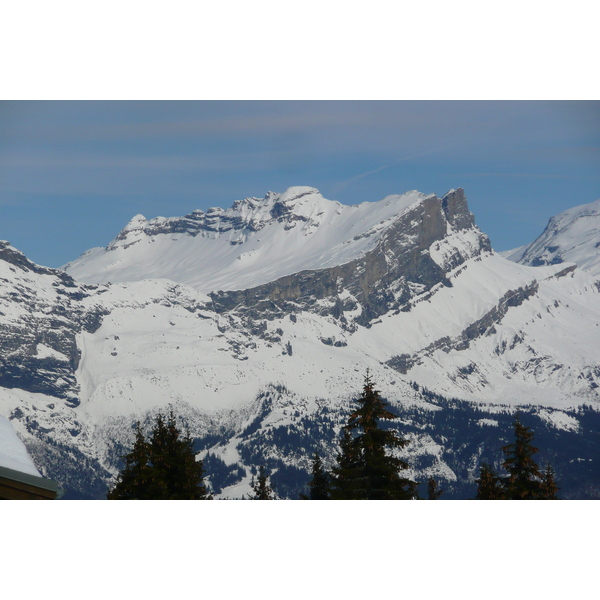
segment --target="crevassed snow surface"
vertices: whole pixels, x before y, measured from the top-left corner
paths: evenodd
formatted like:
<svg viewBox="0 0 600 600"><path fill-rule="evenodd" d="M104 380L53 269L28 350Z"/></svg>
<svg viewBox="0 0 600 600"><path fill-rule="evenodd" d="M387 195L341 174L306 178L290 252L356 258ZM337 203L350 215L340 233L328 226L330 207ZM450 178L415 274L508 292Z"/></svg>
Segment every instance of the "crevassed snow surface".
<svg viewBox="0 0 600 600"><path fill-rule="evenodd" d="M27 451L25 446L16 433L8 419L0 415L0 466L36 476L41 477Z"/></svg>
<svg viewBox="0 0 600 600"><path fill-rule="evenodd" d="M93 248L63 268L76 279L85 283L97 283L138 281L149 278L166 278L189 285L202 292L251 288L305 270L326 268L347 263L371 250L380 236L400 216L413 205L432 195L413 191L398 195L391 195L379 201L350 206L325 199L316 189L308 187L292 187L282 194L268 193L263 199L251 198L235 202L232 208L225 210L219 208L209 209L206 214L199 210L184 218L157 218L149 220L138 214L106 248ZM195 224L194 232L155 233L176 221ZM197 230L197 222L209 223L210 229Z"/></svg>

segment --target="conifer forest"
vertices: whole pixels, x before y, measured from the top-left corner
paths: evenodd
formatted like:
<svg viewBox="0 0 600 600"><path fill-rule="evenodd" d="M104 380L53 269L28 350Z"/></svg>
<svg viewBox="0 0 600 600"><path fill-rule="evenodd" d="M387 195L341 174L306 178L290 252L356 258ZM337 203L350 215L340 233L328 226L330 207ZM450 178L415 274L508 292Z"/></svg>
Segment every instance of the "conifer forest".
<svg viewBox="0 0 600 600"><path fill-rule="evenodd" d="M252 475L250 486L253 492L238 499L259 500L294 499L309 500L396 500L443 499L444 495L457 498L456 489L451 496L440 482L430 475L425 481L413 480L409 474L411 465L398 455L397 450L406 448L410 443L393 424L401 419L390 407L367 372L362 390L338 437L329 439L335 453L331 466L327 467L318 449L311 454L309 474L293 468L277 468L272 476L272 461L263 461ZM211 500L226 485L247 474L243 468L229 466L217 456L207 451L202 460L189 433L178 429L175 413L171 410L167 418L158 413L149 435L145 435L137 422L133 448L121 457L122 466L114 486L107 493L107 499ZM511 417L512 439L504 445L498 440L495 458L482 461L475 479L476 488L470 498L480 500L560 499L560 487L555 468L549 461L539 462L536 456L540 449L534 445L534 430L523 423L524 414L519 411Z"/></svg>

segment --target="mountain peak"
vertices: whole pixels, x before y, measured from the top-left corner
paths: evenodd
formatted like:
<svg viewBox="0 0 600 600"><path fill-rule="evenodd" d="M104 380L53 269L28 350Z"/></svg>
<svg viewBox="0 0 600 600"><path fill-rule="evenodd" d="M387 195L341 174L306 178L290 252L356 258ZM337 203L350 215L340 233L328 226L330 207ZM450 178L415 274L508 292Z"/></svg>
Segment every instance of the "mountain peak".
<svg viewBox="0 0 600 600"><path fill-rule="evenodd" d="M576 263L580 269L590 272L593 276L600 275L600 199L590 203L571 208L551 218L542 234L524 250L520 257L516 252L514 257L519 263L530 266L539 266L569 262Z"/></svg>
<svg viewBox="0 0 600 600"><path fill-rule="evenodd" d="M124 242L126 245L130 245L140 240L140 238L143 234L148 222L143 214L136 214L122 230L114 240L109 244L108 249L113 249L120 245L118 244Z"/></svg>
<svg viewBox="0 0 600 600"><path fill-rule="evenodd" d="M287 188L284 192L280 194L279 199L281 201L291 201L299 198L303 196L314 195L321 196L319 190L313 187L307 186L292 186Z"/></svg>
<svg viewBox="0 0 600 600"><path fill-rule="evenodd" d="M465 229L474 225L474 219L473 214L469 211L463 187L451 190L445 195L441 199L443 209L446 217L449 223L458 229Z"/></svg>
<svg viewBox="0 0 600 600"><path fill-rule="evenodd" d="M282 220L314 220L314 217L324 213L327 206L339 205L339 203L325 199L317 189L304 186L289 187L285 192L273 198L274 202L269 214L275 219Z"/></svg>
<svg viewBox="0 0 600 600"><path fill-rule="evenodd" d="M56 270L37 265L27 258L24 253L14 247L7 241L0 240L0 261L18 268L22 271L27 272L32 272L40 274L51 274L56 273Z"/></svg>
<svg viewBox="0 0 600 600"><path fill-rule="evenodd" d="M124 228L127 229L133 229L144 225L147 221L143 214L136 214L130 221L126 227Z"/></svg>
<svg viewBox="0 0 600 600"><path fill-rule="evenodd" d="M556 471L571 473L584 457L578 482L560 484L566 495L598 490L599 478L590 480L586 459L598 453L598 444L588 445L600 396L600 321L598 285L573 266L528 267L509 262L491 251L488 238L473 225L462 188L440 197L413 191L351 206L324 199L314 188L296 188L238 201L231 208L196 211L182 217L133 218L110 247L92 249L68 267L68 272L87 283L116 282L112 285L79 285L63 272L38 268L7 243L0 244L0 414L10 421L43 474L69 483L75 494L102 498L116 476L119 450L134 443L135 422L147 428L158 412L172 409L193 438L202 442L206 472L216 497L239 497L249 491L252 467L268 458L284 497L299 497L286 481L305 481L307 447L329 448L326 460L335 460L335 440L367 368L408 429L415 480L441 476L456 491L472 496L472 472L485 457L486 428L496 427L500 438L509 432L512 409L521 405L549 436L551 426L563 429L550 451L569 445ZM546 246L560 242L557 253L584 238L588 251L600 242L578 234L593 231L598 207L591 204L554 220ZM11 438L0 418L0 441ZM580 429L580 441L565 436Z"/></svg>
<svg viewBox="0 0 600 600"><path fill-rule="evenodd" d="M372 250L404 215L421 207L428 217L423 226L423 236L415 230L420 250L426 249L433 239L439 240L452 232L457 234L473 225L473 217L468 209L463 189L452 190L440 200L435 195L413 191L351 206L324 198L316 188L307 186L292 186L281 193L269 192L262 198L251 197L235 201L229 209L211 208L207 212L197 211L182 217L146 219L137 214L106 248L92 249L64 268L76 278L87 283L136 281L147 278L166 278L189 285L205 293L218 290L248 289L300 271L325 269L348 263Z"/></svg>

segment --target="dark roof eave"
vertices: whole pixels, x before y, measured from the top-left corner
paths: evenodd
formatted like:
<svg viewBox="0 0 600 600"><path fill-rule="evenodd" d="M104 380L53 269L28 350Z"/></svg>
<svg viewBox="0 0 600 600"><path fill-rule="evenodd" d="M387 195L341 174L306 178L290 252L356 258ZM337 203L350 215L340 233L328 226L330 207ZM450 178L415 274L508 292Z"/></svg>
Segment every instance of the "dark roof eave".
<svg viewBox="0 0 600 600"><path fill-rule="evenodd" d="M6 467L0 466L0 476L9 479L46 490L48 490L56 493L56 499L60 498L64 495L64 491L60 489L58 483L55 481L16 470Z"/></svg>

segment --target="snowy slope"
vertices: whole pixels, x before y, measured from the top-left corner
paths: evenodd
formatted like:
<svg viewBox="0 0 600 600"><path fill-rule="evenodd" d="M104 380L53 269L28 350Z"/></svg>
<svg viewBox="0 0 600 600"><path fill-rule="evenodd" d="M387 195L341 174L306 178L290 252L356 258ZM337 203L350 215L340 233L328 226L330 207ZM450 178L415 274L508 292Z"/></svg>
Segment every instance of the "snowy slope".
<svg viewBox="0 0 600 600"><path fill-rule="evenodd" d="M430 196L415 191L386 197L378 202L349 206L323 198L316 188L293 187L280 194L269 192L263 199L253 198L237 201L228 209L212 208L205 213L197 211L185 217L146 219L138 214L106 248L94 248L65 266L65 270L79 281L93 283L137 281L148 278L168 278L204 292L251 288L300 271L321 269L349 262L373 248L382 234L410 207Z"/></svg>
<svg viewBox="0 0 600 600"><path fill-rule="evenodd" d="M400 399L406 391L398 382L416 380L432 390L453 397L509 403L536 402L551 406L572 405L598 397L587 376L600 383L600 334L597 290L592 286L583 290L584 283L572 273L558 278L552 277L563 269L559 265L536 269L518 266L492 254L451 275L453 287L442 287L429 299L416 298L410 311L387 314L368 328L360 327L351 332L338 320L308 312L269 320L260 335L252 334L252 326L235 313L219 316L205 307L192 312L175 305L120 303L112 299L123 292L149 294L149 282L113 288L104 296L115 306L95 333L81 332L78 343L83 355L77 372L82 401L77 410L95 420L119 413L139 417L154 407L180 401L209 413L238 408L270 383L280 383L312 402L321 397L346 397L359 390L367 366L387 397ZM538 285L541 291L508 310L500 323L491 324L485 334L471 339L466 349L461 342L438 349L431 348L443 339L457 340L469 326L494 311L507 291ZM391 367L389 361L402 353L419 358L406 375ZM459 369L474 363L487 380L484 385L479 374L456 377Z"/></svg>
<svg viewBox="0 0 600 600"><path fill-rule="evenodd" d="M519 247L503 251L497 253L508 260L515 262L519 262L529 245L524 245Z"/></svg>
<svg viewBox="0 0 600 600"><path fill-rule="evenodd" d="M0 466L39 477L42 477L36 468L23 443L17 435L8 419L0 415Z"/></svg>
<svg viewBox="0 0 600 600"><path fill-rule="evenodd" d="M263 329L235 311L219 315L200 302L194 304L194 289L185 287L188 308L175 304L161 281L113 285L103 294L110 311L97 332L81 332L78 343L83 355L76 376L81 385L81 404L73 410L79 423L95 424L88 438L97 440L91 449L100 460L109 449L116 419L128 424L169 405L188 417L194 434L203 436L209 423L242 432L262 413L262 423L256 435L268 436L270 431L294 426L298 418L313 418L322 402L342 415L361 386L367 367L384 396L395 406L427 405L411 387L412 381L442 396L502 406L544 405L554 421L574 420L562 412L582 404L598 404L600 381L600 336L599 293L583 272L566 271L562 265L533 268L512 263L492 253L473 260L449 273L452 287L442 286L433 294L414 297L410 311L390 312L367 327L349 329L338 319L308 311L262 321ZM239 433L212 448L227 464L249 464L241 451L248 439ZM443 447L427 438L414 437L410 450L412 458L441 455ZM456 477L443 460L435 460L427 474L451 481ZM282 456L278 448L266 445L261 456L298 466L302 459ZM267 410L254 400L274 385L284 387ZM506 301L506 312L497 309L507 294L522 289L533 290L521 303ZM248 492L249 475L223 494L234 498ZM414 364L404 372L395 367L394 357L408 353ZM463 333L479 321L484 327L469 339ZM153 300L145 304L130 302L139 295ZM494 317L488 325L484 322L491 313Z"/></svg>
<svg viewBox="0 0 600 600"><path fill-rule="evenodd" d="M514 251L508 258L522 264L533 266L566 262L576 263L579 268L588 272L595 277L600 276L600 199L591 203L572 208L551 218L543 233L521 253Z"/></svg>
<svg viewBox="0 0 600 600"><path fill-rule="evenodd" d="M169 219L134 219L107 248L91 250L68 266L69 273L37 266L5 242L0 244L0 414L9 419L46 475L82 490L101 490L116 471L117 458L132 441L132 422L148 423L154 413L173 405L194 436L213 440L206 446L229 466L249 467L266 456L282 467L307 468L307 453L276 441L277 436L306 435L316 427L324 437L337 431L369 369L383 395L396 407L416 407L424 412L437 410L423 390L499 411L531 403L544 407L540 417L557 429L579 430L573 411L584 404L600 407L600 292L594 270L556 261L534 267L510 261L492 251L486 238L474 225L461 189L442 198L413 192L349 208L324 199L313 188L291 188L287 192L235 203L233 208ZM409 452L425 473L454 480L458 477L443 457L445 441L414 432ZM558 228L566 255L577 250L583 265L593 265L594 237L581 246L574 243L577 222L592 230L593 210L579 208ZM238 496L248 490L250 475L245 473L223 495ZM481 426L491 427L497 421L484 417ZM309 435L299 448L316 443Z"/></svg>

